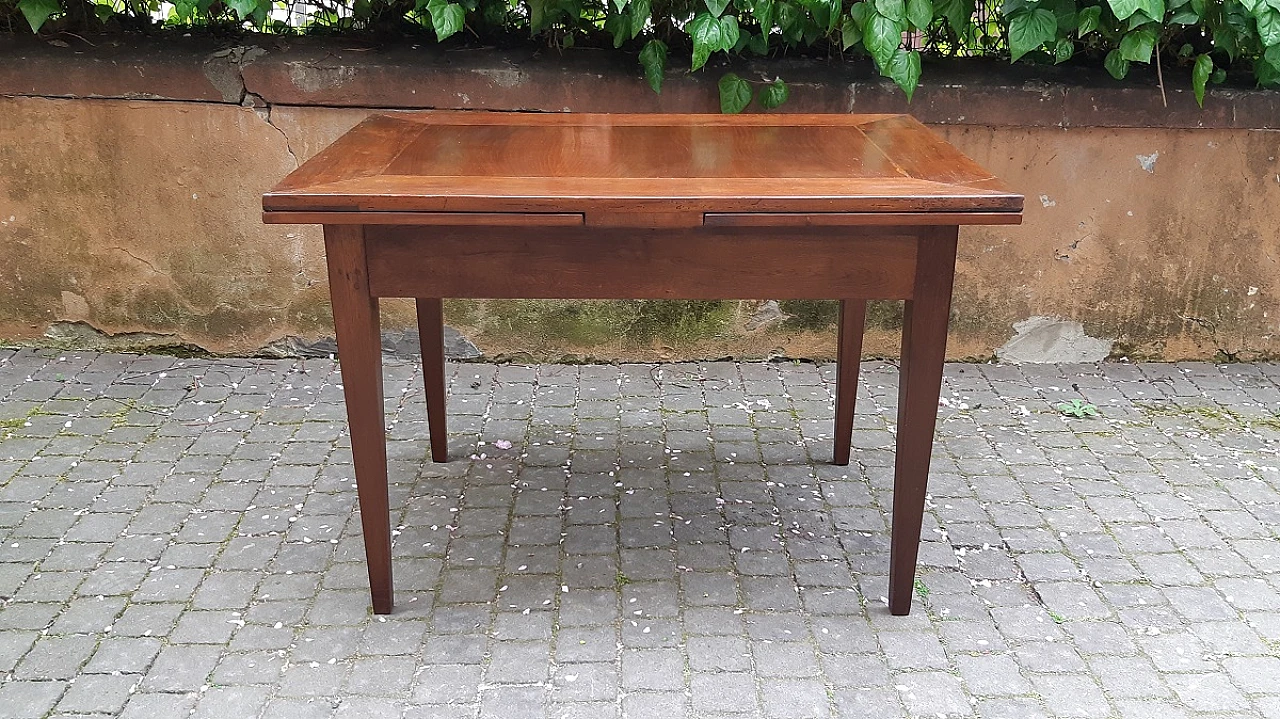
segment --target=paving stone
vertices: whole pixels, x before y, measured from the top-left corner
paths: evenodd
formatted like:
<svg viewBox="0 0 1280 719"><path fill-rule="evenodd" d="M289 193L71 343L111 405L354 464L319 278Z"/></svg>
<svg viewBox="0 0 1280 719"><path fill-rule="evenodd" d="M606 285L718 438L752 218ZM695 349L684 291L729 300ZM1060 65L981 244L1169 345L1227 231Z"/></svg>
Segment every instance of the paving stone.
<svg viewBox="0 0 1280 719"><path fill-rule="evenodd" d="M746 642L740 637L707 636L707 637L689 637L686 644L690 669L697 671L746 671L751 669L751 653ZM767 652L768 648L762 648L761 652Z"/></svg>
<svg viewBox="0 0 1280 719"><path fill-rule="evenodd" d="M944 714L951 716L969 716L973 711L963 690L960 680L949 673L932 672L922 672L900 673L894 676L893 681L909 714L913 716Z"/></svg>
<svg viewBox="0 0 1280 719"><path fill-rule="evenodd" d="M983 409L955 412L939 425L921 553L922 592L910 617L884 611L897 378L892 364L864 362L855 434L856 468L828 467L834 365L704 363L612 366L449 365L455 452L486 460L425 466L425 406L418 364L389 357L386 366L398 608L389 618L371 616L338 367L321 360L198 360L71 352L66 363L28 350L6 355L30 363L14 388L0 350L0 412L56 411L0 448L23 459L0 463L0 528L8 533L0 569L0 660L0 692L49 691L41 714L155 716L575 717L788 716L894 717L930 715L1180 717L1280 715L1274 642L1280 641L1280 578L1272 528L1279 491L1267 428L1238 422L1204 427L1142 408L1155 401L1241 410L1280 398L1276 365L947 366L944 393ZM1049 415L1019 413L1073 383L1113 420L1101 434ZM185 425L216 406L252 417L205 431ZM120 403L98 397L140 398L152 409L107 422ZM48 378L81 367L95 367L70 384ZM496 439L520 440L524 452L496 450ZM79 436L58 435L68 420Z"/></svg>
<svg viewBox="0 0 1280 719"><path fill-rule="evenodd" d="M548 674L549 648L544 642L495 642L490 648L490 660L486 673L486 682L494 684L536 682L544 680Z"/></svg>
<svg viewBox="0 0 1280 719"><path fill-rule="evenodd" d="M754 713L758 706L756 683L752 676L746 673L694 673L691 678L692 709L695 716L703 716L713 712L736 713Z"/></svg>
<svg viewBox="0 0 1280 719"><path fill-rule="evenodd" d="M101 641L91 659L82 670L87 673L112 673L116 672L135 674L145 672L161 649L161 640L153 638L140 638L110 637Z"/></svg>
<svg viewBox="0 0 1280 719"><path fill-rule="evenodd" d="M71 685L58 703L57 709L62 712L91 714L95 713L117 715L123 708L140 680L138 676L86 675Z"/></svg>
<svg viewBox="0 0 1280 719"><path fill-rule="evenodd" d="M1101 690L1093 679L1085 675L1054 674L1052 675L1034 675L1031 680L1038 694L1053 715L1063 717L1095 717L1107 715L1111 710L1109 705Z"/></svg>
<svg viewBox="0 0 1280 719"><path fill-rule="evenodd" d="M96 636L80 635L61 637L46 636L37 640L30 650L19 663L13 675L20 679L44 680L55 679L70 679L76 676L80 668L96 650L97 640Z"/></svg>
<svg viewBox="0 0 1280 719"><path fill-rule="evenodd" d="M766 679L761 682L761 689L766 716L790 719L814 719L831 716L830 702L824 684L816 679Z"/></svg>
<svg viewBox="0 0 1280 719"><path fill-rule="evenodd" d="M146 691L194 691L203 686L219 660L222 649L216 646L178 645L170 645L162 649L147 673L142 686Z"/></svg>
<svg viewBox="0 0 1280 719"><path fill-rule="evenodd" d="M33 681L13 680L0 684L0 719L41 719L57 703L67 686L65 681Z"/></svg>
<svg viewBox="0 0 1280 719"><path fill-rule="evenodd" d="M623 697L622 704L623 715L631 719L656 719L660 718L681 719L691 716L688 711L688 700L683 692L629 692Z"/></svg>
<svg viewBox="0 0 1280 719"><path fill-rule="evenodd" d="M679 651L672 649L626 649L621 654L621 683L625 690L678 690L684 686L684 672L685 660Z"/></svg>
<svg viewBox="0 0 1280 719"><path fill-rule="evenodd" d="M1003 696L1027 694L1031 689L1031 685L1021 674L1017 663L1012 656L997 654L973 656L959 656L955 658L955 663L968 690L978 696Z"/></svg>
<svg viewBox="0 0 1280 719"><path fill-rule="evenodd" d="M403 694L411 683L416 666L416 660L406 657L365 657L356 659L353 663L344 688L347 692L363 695L372 695L393 697Z"/></svg>
<svg viewBox="0 0 1280 719"><path fill-rule="evenodd" d="M214 687L203 693L197 703L192 719L219 719L235 717L250 717L258 715L268 701L269 689L262 687L231 686L227 687Z"/></svg>

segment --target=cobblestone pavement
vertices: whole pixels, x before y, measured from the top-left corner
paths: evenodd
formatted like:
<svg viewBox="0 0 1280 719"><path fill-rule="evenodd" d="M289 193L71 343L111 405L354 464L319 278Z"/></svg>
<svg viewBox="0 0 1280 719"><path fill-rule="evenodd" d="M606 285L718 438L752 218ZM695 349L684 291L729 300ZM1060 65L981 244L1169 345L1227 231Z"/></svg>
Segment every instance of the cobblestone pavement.
<svg viewBox="0 0 1280 719"><path fill-rule="evenodd" d="M855 435L855 467L831 467L832 366L787 363L590 366L451 365L449 409L455 462L428 463L421 376L414 363L389 359L387 378L397 609L387 618L370 616L339 376L333 361L199 360L134 355L0 349L0 717L80 716L269 718L388 717L825 717L1280 717L1280 418L1280 364L948 366L914 613L892 618L885 603L896 369L885 362L864 364ZM1072 398L1096 405L1098 417L1067 418L1055 406Z"/></svg>

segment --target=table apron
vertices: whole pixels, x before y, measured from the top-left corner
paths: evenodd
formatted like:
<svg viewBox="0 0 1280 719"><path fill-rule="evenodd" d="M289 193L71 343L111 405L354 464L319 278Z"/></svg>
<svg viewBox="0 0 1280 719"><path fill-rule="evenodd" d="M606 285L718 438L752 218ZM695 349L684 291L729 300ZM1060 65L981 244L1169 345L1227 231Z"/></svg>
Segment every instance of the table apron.
<svg viewBox="0 0 1280 719"><path fill-rule="evenodd" d="M447 227L367 225L363 227L370 295L377 297L513 298L546 299L908 299L912 298L918 249L937 234L937 228L903 227L742 228L710 227L650 229L625 228Z"/></svg>

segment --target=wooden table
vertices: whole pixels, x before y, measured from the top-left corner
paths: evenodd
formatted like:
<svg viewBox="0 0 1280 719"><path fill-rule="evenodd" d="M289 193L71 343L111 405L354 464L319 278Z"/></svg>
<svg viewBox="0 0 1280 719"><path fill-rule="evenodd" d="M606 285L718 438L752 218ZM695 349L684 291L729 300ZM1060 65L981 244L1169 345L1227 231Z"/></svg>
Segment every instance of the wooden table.
<svg viewBox="0 0 1280 719"><path fill-rule="evenodd" d="M374 610L381 615L392 611L392 576L378 297L416 297L424 366L431 450L434 461L445 461L447 449L441 298L840 299L834 462L848 464L866 299L905 299L891 542L889 604L894 615L910 610L929 464L941 382L959 225L1020 223L1023 199L912 118L900 115L612 115L434 112L372 116L295 171L263 197L265 223L323 224L331 292Z"/></svg>

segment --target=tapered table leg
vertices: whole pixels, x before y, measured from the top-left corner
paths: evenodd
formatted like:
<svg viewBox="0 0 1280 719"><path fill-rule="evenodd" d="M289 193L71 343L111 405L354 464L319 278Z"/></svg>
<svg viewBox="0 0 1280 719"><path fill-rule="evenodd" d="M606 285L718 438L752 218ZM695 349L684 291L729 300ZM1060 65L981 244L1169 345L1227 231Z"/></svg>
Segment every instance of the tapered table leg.
<svg viewBox="0 0 1280 719"><path fill-rule="evenodd" d="M432 459L436 462L447 462L447 428L443 336L443 319L442 300L438 298L417 298L416 303L423 366Z"/></svg>
<svg viewBox="0 0 1280 719"><path fill-rule="evenodd" d="M833 463L842 466L850 464L851 438L854 421L861 353L865 323L866 300L840 300L838 327L837 374Z"/></svg>
<svg viewBox="0 0 1280 719"><path fill-rule="evenodd" d="M910 612L929 469L944 362L956 250L957 227L941 227L925 230L920 241L912 299L905 304L894 487L889 586L889 604L892 615L906 615Z"/></svg>
<svg viewBox="0 0 1280 719"><path fill-rule="evenodd" d="M393 604L387 461L383 400L382 360L378 300L370 295L365 251L363 227L358 225L326 225L324 229L332 305L351 440L373 607L376 614L390 614Z"/></svg>

